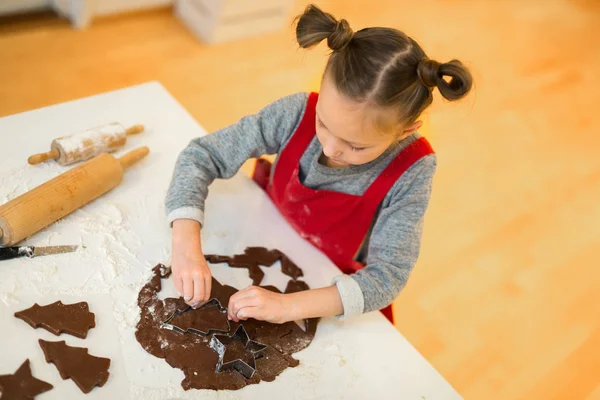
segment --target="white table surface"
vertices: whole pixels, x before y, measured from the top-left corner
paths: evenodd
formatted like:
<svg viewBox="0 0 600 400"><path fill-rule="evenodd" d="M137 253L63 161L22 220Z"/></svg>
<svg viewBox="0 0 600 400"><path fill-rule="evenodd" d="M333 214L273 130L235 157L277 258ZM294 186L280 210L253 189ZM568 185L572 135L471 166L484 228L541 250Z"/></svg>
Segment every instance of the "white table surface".
<svg viewBox="0 0 600 400"><path fill-rule="evenodd" d="M4 261L0 262L0 375L13 373L25 358L31 359L33 375L50 383L56 388L36 398L41 400L86 398L93 399L324 399L461 399L458 394L380 313L369 313L348 321L326 318L321 321L315 339L307 349L295 354L301 364L283 372L274 382L248 386L238 391L183 390L180 385L184 373L145 352L133 337L139 313L136 302L137 294L155 264L170 262L170 232L163 209L163 202L177 155L192 138L207 134L158 82L146 84L40 109L0 119L0 205L68 169L53 163L30 167L25 161L30 154L47 150L53 138L113 121L128 125L143 123L147 132L129 138L127 145L118 155L141 145L150 146L150 155L127 172L121 185L109 193L23 242L32 245L82 244L87 248L71 254ZM339 271L327 258L297 235L284 221L264 193L241 173L232 179L216 182L210 187L202 245L207 253L230 254L241 252L249 245L281 249L304 270L306 280L311 287L326 286ZM70 380L62 381L54 366L46 363L37 342L39 338L50 340L66 340L68 344L89 348L90 354L112 358L110 377L106 385L84 396ZM65 302L88 301L98 323L85 340L64 335L59 338L42 329L35 330L11 314L36 302L46 304L58 300ZM251 283L245 270L212 266L214 276L222 282L241 288ZM277 265L268 269L263 284L274 284L283 290L287 280ZM175 294L171 282L164 281L164 297Z"/></svg>

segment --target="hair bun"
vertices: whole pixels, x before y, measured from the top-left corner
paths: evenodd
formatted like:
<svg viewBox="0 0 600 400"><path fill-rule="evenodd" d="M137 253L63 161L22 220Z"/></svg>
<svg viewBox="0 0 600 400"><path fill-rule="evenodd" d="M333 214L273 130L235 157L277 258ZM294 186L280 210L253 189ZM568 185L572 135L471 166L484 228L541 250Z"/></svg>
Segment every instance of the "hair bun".
<svg viewBox="0 0 600 400"><path fill-rule="evenodd" d="M423 86L429 88L433 88L437 86L440 78L441 80L440 72L440 68L441 64L438 62L427 58L423 58L419 63L417 67L417 73L419 80Z"/></svg>
<svg viewBox="0 0 600 400"><path fill-rule="evenodd" d="M335 27L328 37L327 42L329 48L334 51L338 51L345 47L353 39L354 33L346 19L341 19L336 23Z"/></svg>
<svg viewBox="0 0 600 400"><path fill-rule="evenodd" d="M455 60L442 64L430 59L424 58L419 63L417 67L417 73L420 83L428 88L437 87L443 97L448 100L457 100L465 96L470 90L472 86L472 76L468 69L459 61ZM448 81L443 77L450 77Z"/></svg>

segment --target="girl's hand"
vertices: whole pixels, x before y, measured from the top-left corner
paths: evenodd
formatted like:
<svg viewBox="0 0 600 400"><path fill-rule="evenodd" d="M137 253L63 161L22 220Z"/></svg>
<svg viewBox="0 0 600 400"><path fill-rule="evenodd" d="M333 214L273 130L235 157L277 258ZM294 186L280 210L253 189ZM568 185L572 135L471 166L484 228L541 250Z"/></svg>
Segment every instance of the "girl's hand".
<svg viewBox="0 0 600 400"><path fill-rule="evenodd" d="M228 318L236 322L252 318L278 324L293 320L290 310L289 298L286 294L277 293L255 286L250 286L232 295L229 302L228 311Z"/></svg>
<svg viewBox="0 0 600 400"><path fill-rule="evenodd" d="M199 307L209 299L211 291L211 272L208 266L202 251L200 241L200 225L197 221L184 219L174 221L173 225L172 244L172 274L174 283L177 291L184 299L187 304L195 308Z"/></svg>

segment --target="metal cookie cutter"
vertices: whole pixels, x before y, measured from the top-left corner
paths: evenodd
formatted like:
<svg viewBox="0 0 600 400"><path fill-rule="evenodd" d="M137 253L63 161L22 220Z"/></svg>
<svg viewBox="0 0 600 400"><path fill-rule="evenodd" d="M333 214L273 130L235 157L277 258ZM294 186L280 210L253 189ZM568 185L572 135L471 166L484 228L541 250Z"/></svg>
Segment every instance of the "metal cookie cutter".
<svg viewBox="0 0 600 400"><path fill-rule="evenodd" d="M212 337L208 346L218 353L219 359L216 368L216 372L221 372L227 370L235 370L241 374L247 379L251 379L256 369L255 360L262 357L267 345L249 339L249 338L244 326L240 325L232 336L215 334ZM234 341L240 341L249 356L243 360L240 358L224 363L224 358L228 345Z"/></svg>
<svg viewBox="0 0 600 400"><path fill-rule="evenodd" d="M165 321L160 325L160 329L161 328L172 330L183 334L186 333L192 333L197 334L203 336L207 336L214 333L219 333L226 334L230 332L231 326L228 319L225 320L227 324L227 330L215 329L208 329L207 331L203 331L195 328L191 328L183 329L175 325L172 325L171 322L176 316L181 315L191 310L192 306L188 306L181 310L176 309L174 313ZM198 309L213 305L216 306L221 313L227 313L227 308L222 306L220 302L217 298L212 298Z"/></svg>

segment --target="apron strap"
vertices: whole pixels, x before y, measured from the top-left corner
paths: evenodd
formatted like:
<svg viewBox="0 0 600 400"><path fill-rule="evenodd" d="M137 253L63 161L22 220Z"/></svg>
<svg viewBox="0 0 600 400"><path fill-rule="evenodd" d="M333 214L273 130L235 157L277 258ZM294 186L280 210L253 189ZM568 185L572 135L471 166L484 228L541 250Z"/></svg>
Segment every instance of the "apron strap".
<svg viewBox="0 0 600 400"><path fill-rule="evenodd" d="M423 136L410 144L397 155L384 170L374 181L365 192L363 196L372 199L377 199L377 205L381 202L387 193L401 176L405 172L416 162L422 158L434 152L429 142Z"/></svg>

